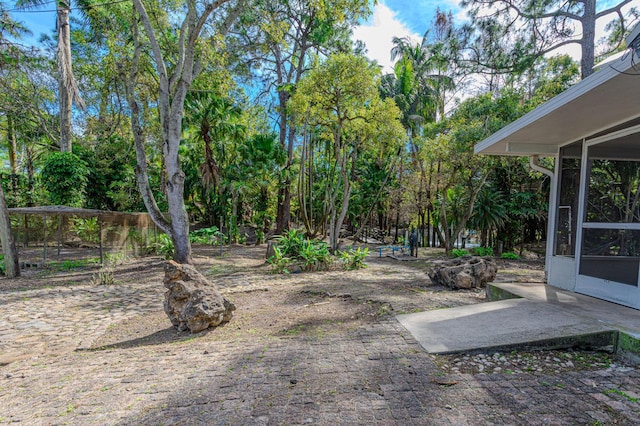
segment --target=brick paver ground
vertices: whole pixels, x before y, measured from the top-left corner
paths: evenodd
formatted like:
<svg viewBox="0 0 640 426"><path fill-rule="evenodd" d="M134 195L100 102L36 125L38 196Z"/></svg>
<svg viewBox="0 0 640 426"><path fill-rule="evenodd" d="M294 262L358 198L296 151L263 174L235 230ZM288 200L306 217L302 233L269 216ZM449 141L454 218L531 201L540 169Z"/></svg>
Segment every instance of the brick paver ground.
<svg viewBox="0 0 640 426"><path fill-rule="evenodd" d="M21 355L0 367L0 424L51 425L226 425L361 424L400 425L479 425L490 424L555 425L640 424L640 370L629 367L558 374L501 374L457 375L443 374L434 361L392 316L341 334L302 336L253 336L235 341L217 342L200 338L174 343L124 345L115 349L87 350L87 344L111 323L161 309L162 289L158 284L142 286L134 292L127 286L57 288L0 293L0 351Z"/></svg>

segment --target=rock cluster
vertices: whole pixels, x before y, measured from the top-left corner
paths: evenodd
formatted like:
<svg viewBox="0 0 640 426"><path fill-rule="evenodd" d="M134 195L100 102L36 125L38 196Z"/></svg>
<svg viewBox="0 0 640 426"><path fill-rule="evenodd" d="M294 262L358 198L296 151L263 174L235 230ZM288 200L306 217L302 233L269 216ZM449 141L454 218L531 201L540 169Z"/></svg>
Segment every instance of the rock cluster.
<svg viewBox="0 0 640 426"><path fill-rule="evenodd" d="M168 289L165 295L164 309L173 325L180 331L190 330L193 334L211 327L215 327L230 320L235 309L235 305L220 294L215 285L197 271L193 266L186 264L179 264L173 261L168 261L165 265L165 271L164 286Z"/></svg>
<svg viewBox="0 0 640 426"><path fill-rule="evenodd" d="M523 373L556 374L572 371L616 369L624 371L633 368L621 359L617 359L615 354L602 352L563 350L520 352L466 355L455 355L433 356L436 363L444 370L449 373L480 374L516 374Z"/></svg>
<svg viewBox="0 0 640 426"><path fill-rule="evenodd" d="M485 287L487 283L493 281L497 273L497 266L493 259L468 255L450 260L437 263L428 273L429 277L434 284L441 285L453 289L460 289L481 288Z"/></svg>

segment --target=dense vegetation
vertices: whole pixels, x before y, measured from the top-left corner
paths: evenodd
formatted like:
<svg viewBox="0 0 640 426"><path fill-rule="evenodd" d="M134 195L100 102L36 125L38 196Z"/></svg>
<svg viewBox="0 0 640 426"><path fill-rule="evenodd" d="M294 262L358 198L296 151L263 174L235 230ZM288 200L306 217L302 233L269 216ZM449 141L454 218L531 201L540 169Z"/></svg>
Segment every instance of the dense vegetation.
<svg viewBox="0 0 640 426"><path fill-rule="evenodd" d="M527 159L473 156L473 145L577 81L586 70L567 56L544 56L554 46L563 44L580 30L566 22L571 17L586 29L597 19L612 20L607 40L579 39L584 57L616 49L637 11L627 16L591 11L596 2L535 2L531 1L464 1L476 25L454 23L453 14L437 11L421 42L394 39L395 72L384 75L366 56L362 45L350 39L352 26L371 15L370 2L362 0L295 1L231 0L213 3L182 0L167 2L78 2L73 5L83 19L70 19L70 34L45 35L36 49L22 45L22 26L11 18L10 9L40 5L36 2L2 3L0 33L0 155L3 161L2 182L8 207L59 204L123 211L146 211L170 237L177 261L190 261L189 227L220 227L231 241L241 241L243 227L252 226L260 243L271 233L281 234L292 226L304 230L307 237L329 236L329 251L337 250L341 228L361 235L375 228L399 240L402 229L418 228L423 245L440 244L451 250L457 237L475 231L484 247L503 245L505 250L544 239L549 178L528 168ZM521 12L518 29L482 12L485 3ZM535 28L544 39L526 40L523 28ZM59 18L71 10L68 1L57 6ZM609 10L615 13L625 1ZM542 163L551 168L551 158Z"/></svg>

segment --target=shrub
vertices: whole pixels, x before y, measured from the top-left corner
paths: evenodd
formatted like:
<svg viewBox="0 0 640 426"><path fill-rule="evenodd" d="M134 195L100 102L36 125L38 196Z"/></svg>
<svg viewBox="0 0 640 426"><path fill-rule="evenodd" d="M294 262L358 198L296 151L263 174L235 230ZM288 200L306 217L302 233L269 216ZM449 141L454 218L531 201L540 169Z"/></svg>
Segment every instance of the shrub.
<svg viewBox="0 0 640 426"><path fill-rule="evenodd" d="M273 247L274 251L274 255L270 257L267 261L272 265L272 273L281 273L288 274L289 270L287 269L291 262L291 259L285 256L282 250L276 245Z"/></svg>
<svg viewBox="0 0 640 426"><path fill-rule="evenodd" d="M312 271L326 269L332 264L332 257L326 243L319 241L305 239L302 232L293 229L288 231L277 239L277 243L274 247L275 253L269 260L273 267L273 272L281 272L288 273L288 266L293 263L299 264L304 271Z"/></svg>
<svg viewBox="0 0 640 426"><path fill-rule="evenodd" d="M331 256L326 243L307 240L304 240L297 256L302 261L304 270L309 271L325 268L332 263Z"/></svg>
<svg viewBox="0 0 640 426"><path fill-rule="evenodd" d="M362 248L354 249L352 248L347 251L340 252L340 259L343 265L344 269L349 270L353 270L365 268L367 266L364 262L369 252L368 248Z"/></svg>
<svg viewBox="0 0 640 426"><path fill-rule="evenodd" d="M4 259L4 257L1 253L0 255L0 275L5 275L6 273L6 269Z"/></svg>
<svg viewBox="0 0 640 426"><path fill-rule="evenodd" d="M77 234L83 241L94 243L99 243L100 239L99 230L100 232L100 227L97 217L85 218L87 219L79 218L73 218L71 225L71 230Z"/></svg>
<svg viewBox="0 0 640 426"><path fill-rule="evenodd" d="M504 252L506 253L502 253L501 258L504 259L515 260L519 260L520 258L520 256L515 253L511 252Z"/></svg>
<svg viewBox="0 0 640 426"><path fill-rule="evenodd" d="M166 234L160 234L152 240L149 244L146 249L147 253L152 254L161 255L166 259L170 259L173 257L174 249L173 243L170 237Z"/></svg>
<svg viewBox="0 0 640 426"><path fill-rule="evenodd" d="M473 251L476 255L481 256L492 256L494 255L493 248L491 247L478 247L473 249Z"/></svg>
<svg viewBox="0 0 640 426"><path fill-rule="evenodd" d="M461 257L467 255L471 254L470 253L468 250L464 249L454 249L451 251L451 255L455 258Z"/></svg>
<svg viewBox="0 0 640 426"><path fill-rule="evenodd" d="M81 207L84 200L87 177L89 172L85 162L71 152L53 152L46 160L41 173L41 178L44 185L49 194L50 201L54 204L64 205L74 207Z"/></svg>
<svg viewBox="0 0 640 426"><path fill-rule="evenodd" d="M294 258L299 257L299 254L302 249L303 244L305 240L302 232L294 229L290 229L277 239L277 243L284 256L288 256Z"/></svg>
<svg viewBox="0 0 640 426"><path fill-rule="evenodd" d="M220 243L220 239L223 235L216 226L213 226L208 228L204 228L190 232L189 237L191 243L206 244L210 244L212 245Z"/></svg>

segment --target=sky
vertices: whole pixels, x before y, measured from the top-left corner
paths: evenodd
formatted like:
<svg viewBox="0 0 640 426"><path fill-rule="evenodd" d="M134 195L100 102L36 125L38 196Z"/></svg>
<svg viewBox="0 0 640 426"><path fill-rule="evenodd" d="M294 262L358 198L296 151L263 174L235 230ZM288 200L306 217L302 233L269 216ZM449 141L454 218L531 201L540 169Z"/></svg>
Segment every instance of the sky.
<svg viewBox="0 0 640 426"><path fill-rule="evenodd" d="M376 60L383 68L383 72L392 72L392 66L390 58L390 52L393 46L392 41L393 36L402 37L409 36L419 42L433 19L437 7L446 12L451 11L458 26L467 19L466 12L459 7L459 0L379 0L369 21L355 28L353 38L364 42L367 47L369 57ZM580 48L575 45L570 45L558 53L568 53L578 60ZM620 2L620 0L597 0L598 10L602 10ZM606 23L602 19L597 29L601 36ZM633 0L628 7L636 7L640 9L640 0ZM600 38L597 33L596 39Z"/></svg>
<svg viewBox="0 0 640 426"><path fill-rule="evenodd" d="M444 11L451 11L458 25L466 19L466 12L459 7L459 0L378 0L371 18L366 22L354 29L354 40L361 40L366 44L369 57L382 65L384 72L390 72L392 64L390 58L390 52L392 48L392 38L409 36L419 42L433 18L437 7ZM53 1L48 1L41 7L24 13L12 12L13 19L21 21L31 30L32 34L26 41L31 44L35 44L42 33L50 34L55 27L55 12L44 12L55 8ZM621 0L597 0L598 9L601 10L619 2ZM575 57L579 56L579 49L575 47L564 50ZM10 0L1 0L8 10L14 2ZM630 6L640 7L640 0L633 0ZM605 22L601 22L598 30L602 31Z"/></svg>

